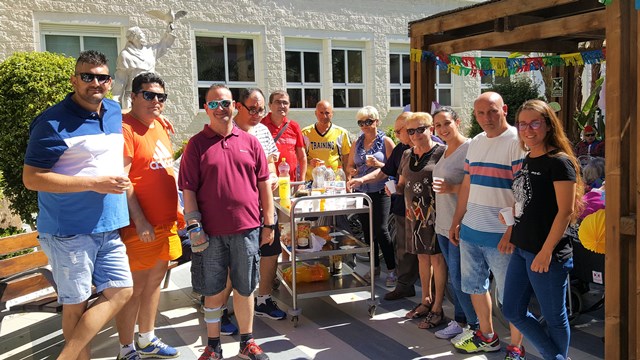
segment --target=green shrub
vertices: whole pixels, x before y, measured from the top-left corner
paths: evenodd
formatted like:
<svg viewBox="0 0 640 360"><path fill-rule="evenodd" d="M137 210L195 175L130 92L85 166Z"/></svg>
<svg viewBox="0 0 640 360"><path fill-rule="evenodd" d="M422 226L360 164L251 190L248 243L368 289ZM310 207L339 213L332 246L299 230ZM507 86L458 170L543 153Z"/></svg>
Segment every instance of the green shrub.
<svg viewBox="0 0 640 360"><path fill-rule="evenodd" d="M515 122L515 116L518 108L526 101L532 99L545 99L539 95L539 85L534 83L530 78L520 78L504 84L494 84L489 88L483 90L483 92L492 91L501 95L505 103L508 107L507 118L508 123L512 126ZM472 120L467 136L472 137L482 132L483 130L477 122L472 111Z"/></svg>
<svg viewBox="0 0 640 360"><path fill-rule="evenodd" d="M32 214L37 212L37 193L26 189L22 182L22 171L25 152L29 135L29 125L36 116L49 107L63 99L72 89L69 79L74 72L75 60L62 55L45 52L19 52L12 55L0 63L0 171L3 175L0 184L3 192L10 202L11 210L20 216L25 223L34 224Z"/></svg>

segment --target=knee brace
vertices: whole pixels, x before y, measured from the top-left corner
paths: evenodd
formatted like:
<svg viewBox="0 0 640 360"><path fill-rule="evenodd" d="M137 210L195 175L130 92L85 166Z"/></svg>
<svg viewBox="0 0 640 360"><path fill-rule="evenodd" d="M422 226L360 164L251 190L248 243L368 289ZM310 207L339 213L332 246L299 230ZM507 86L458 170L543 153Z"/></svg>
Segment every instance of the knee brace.
<svg viewBox="0 0 640 360"><path fill-rule="evenodd" d="M213 309L204 307L204 321L207 323L216 323L220 322L220 319L223 313L223 311L222 307L217 308Z"/></svg>

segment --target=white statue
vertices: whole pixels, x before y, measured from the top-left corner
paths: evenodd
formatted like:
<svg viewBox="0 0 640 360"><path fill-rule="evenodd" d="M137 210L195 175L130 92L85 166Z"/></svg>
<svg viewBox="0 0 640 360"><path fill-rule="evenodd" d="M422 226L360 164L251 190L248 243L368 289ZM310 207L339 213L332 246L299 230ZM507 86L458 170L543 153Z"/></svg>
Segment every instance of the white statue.
<svg viewBox="0 0 640 360"><path fill-rule="evenodd" d="M165 54L174 42L176 37L173 33L174 27L174 22L186 15L186 11L181 11L174 13L171 9L167 14L157 10L152 10L147 12L150 15L162 19L168 23L168 27L166 32L157 44L148 44L145 35L139 27L133 27L128 29L126 33L127 43L118 56L112 91L114 101L120 102L123 109L130 108L130 103L131 81L138 75L145 72L155 72L156 60Z"/></svg>

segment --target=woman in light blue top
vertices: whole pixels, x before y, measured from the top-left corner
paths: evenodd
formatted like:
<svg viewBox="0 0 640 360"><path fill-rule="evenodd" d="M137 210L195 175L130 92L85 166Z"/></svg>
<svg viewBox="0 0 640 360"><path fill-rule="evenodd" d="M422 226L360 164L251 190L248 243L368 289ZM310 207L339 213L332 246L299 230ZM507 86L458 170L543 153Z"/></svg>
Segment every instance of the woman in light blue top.
<svg viewBox="0 0 640 360"><path fill-rule="evenodd" d="M380 122L378 110L371 106L366 106L357 112L356 117L358 125L363 132L356 141L349 155L348 168L350 170L349 174L357 177L361 177L383 166L395 146L394 142L379 129ZM394 248L389 234L388 225L390 206L390 198L385 192L385 178L383 180L360 185L356 190L367 194L372 200L373 233L375 265L375 276L380 273L378 254L381 248L388 269L395 277L395 259ZM368 214L361 214L360 218L365 236L366 241L370 240ZM371 277L371 273L364 276Z"/></svg>

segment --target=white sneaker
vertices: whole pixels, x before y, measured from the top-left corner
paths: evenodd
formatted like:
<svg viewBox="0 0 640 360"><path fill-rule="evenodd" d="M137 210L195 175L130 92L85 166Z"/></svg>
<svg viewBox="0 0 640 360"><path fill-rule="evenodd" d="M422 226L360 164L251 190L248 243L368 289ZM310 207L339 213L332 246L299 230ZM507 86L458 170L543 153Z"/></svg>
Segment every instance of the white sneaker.
<svg viewBox="0 0 640 360"><path fill-rule="evenodd" d="M386 287L393 288L395 288L397 281L396 271L394 270L393 270L389 272L386 278L386 284L385 282Z"/></svg>
<svg viewBox="0 0 640 360"><path fill-rule="evenodd" d="M455 345L461 343L470 338L474 335L475 332L476 331L472 330L468 325L464 327L462 332L451 339L450 342Z"/></svg>
<svg viewBox="0 0 640 360"><path fill-rule="evenodd" d="M442 339L449 339L454 337L459 334L460 334L465 330L454 320L453 320L449 322L447 327L443 329L436 331L435 334L436 337Z"/></svg>

